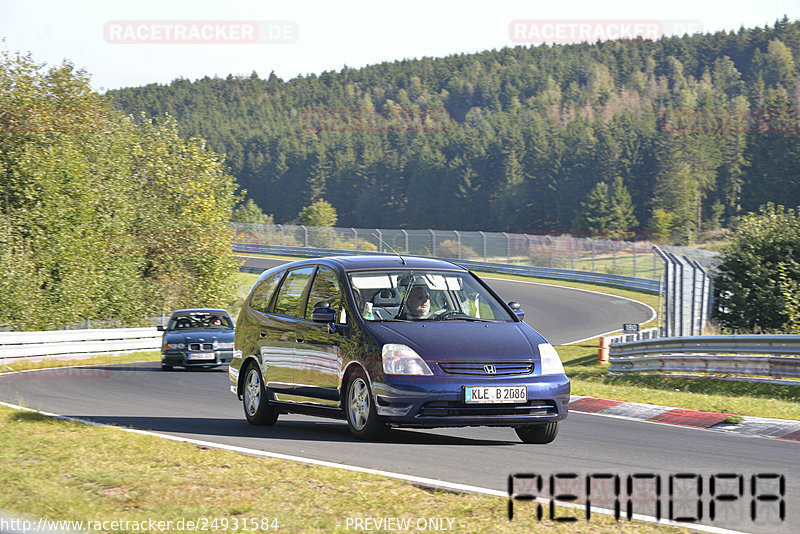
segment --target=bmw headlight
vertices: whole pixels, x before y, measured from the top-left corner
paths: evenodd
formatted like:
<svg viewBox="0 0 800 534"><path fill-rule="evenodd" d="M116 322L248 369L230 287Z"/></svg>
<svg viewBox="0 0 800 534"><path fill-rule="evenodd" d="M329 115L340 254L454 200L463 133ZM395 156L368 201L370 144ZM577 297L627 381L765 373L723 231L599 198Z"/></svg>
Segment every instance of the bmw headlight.
<svg viewBox="0 0 800 534"><path fill-rule="evenodd" d="M387 344L382 347L382 355L383 369L386 374L395 375L433 375L430 369L423 359L412 349L406 345L398 344Z"/></svg>
<svg viewBox="0 0 800 534"><path fill-rule="evenodd" d="M163 346L165 351L166 350L182 350L186 348L186 344L184 343L165 343Z"/></svg>
<svg viewBox="0 0 800 534"><path fill-rule="evenodd" d="M538 344L541 364L541 375L564 374L565 372L561 361L554 347L549 343Z"/></svg>

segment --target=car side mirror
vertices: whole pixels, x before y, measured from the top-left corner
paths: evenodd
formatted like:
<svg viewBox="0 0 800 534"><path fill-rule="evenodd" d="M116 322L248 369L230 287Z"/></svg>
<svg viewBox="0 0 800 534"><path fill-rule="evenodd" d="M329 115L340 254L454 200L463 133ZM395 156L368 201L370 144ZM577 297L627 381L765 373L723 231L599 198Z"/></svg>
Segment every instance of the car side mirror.
<svg viewBox="0 0 800 534"><path fill-rule="evenodd" d="M165 327L163 325L159 325L156 327L158 331L163 331L161 332L165 331Z"/></svg>
<svg viewBox="0 0 800 534"><path fill-rule="evenodd" d="M511 301L507 303L508 305L517 317L521 320L523 320L525 315L524 311L521 309L521 305L519 302L515 301Z"/></svg>
<svg viewBox="0 0 800 534"><path fill-rule="evenodd" d="M322 323L334 323L336 318L336 312L330 307L330 303L326 301L321 301L314 304L314 308L311 317L313 322Z"/></svg>

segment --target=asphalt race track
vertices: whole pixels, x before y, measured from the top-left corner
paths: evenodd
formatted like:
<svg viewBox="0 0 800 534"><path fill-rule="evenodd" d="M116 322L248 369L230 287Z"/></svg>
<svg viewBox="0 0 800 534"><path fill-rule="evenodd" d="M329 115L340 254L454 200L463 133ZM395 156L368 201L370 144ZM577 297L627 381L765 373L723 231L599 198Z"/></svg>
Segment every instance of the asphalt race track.
<svg viewBox="0 0 800 534"><path fill-rule="evenodd" d="M639 474L634 513L656 516L656 501L661 503L660 517L669 518L670 475L674 475L673 517L697 517L697 479L702 480L703 507L701 523L746 532L797 532L800 521L800 448L799 443L574 413L567 418L556 441L548 445L527 445L520 443L512 429L475 428L418 430L392 430L385 442L360 442L351 438L344 421L282 415L274 427L252 427L245 421L240 402L229 392L227 369L162 372L158 363L111 365L68 376L40 371L0 377L0 400L59 414L237 446L342 463L506 491L510 474L531 473L544 476L543 497L548 497L548 477L556 475L556 493L570 493L558 484L564 474L576 474L584 487L586 476L601 474L619 475L622 480L622 503L624 515L626 476ZM488 282L507 300L519 300L526 312L526 320L556 345L620 328L622 322L643 322L653 313L646 306L604 295L530 284L492 280ZM720 474L742 475L744 494L732 501L717 504L717 520L709 524L710 477ZM785 475L785 521L776 519L780 500L771 501L765 495L779 490L768 474ZM758 475L756 511L763 520L751 521L751 476ZM647 492L648 475L659 476L662 484L660 499ZM498 504L497 517L506 518L506 504ZM517 511L536 504L517 501ZM614 503L595 501L596 505L611 509ZM408 511L423 516L431 511ZM519 525L533 531L536 525Z"/></svg>

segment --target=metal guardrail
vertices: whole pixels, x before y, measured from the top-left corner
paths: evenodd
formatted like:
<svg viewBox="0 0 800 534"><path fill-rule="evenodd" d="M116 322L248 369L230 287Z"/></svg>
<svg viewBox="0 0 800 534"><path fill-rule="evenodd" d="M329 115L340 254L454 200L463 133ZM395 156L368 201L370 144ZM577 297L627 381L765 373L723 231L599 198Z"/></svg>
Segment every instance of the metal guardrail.
<svg viewBox="0 0 800 534"><path fill-rule="evenodd" d="M521 265L504 264L445 258L439 258L475 270L483 270L507 274L599 284L647 292L655 294L659 293L659 281L641 278L603 273ZM274 245L264 245L240 243L234 243L233 251L239 253L285 255L305 257L317 257L335 255L384 255L388 253L371 252L305 247L294 247ZM246 272L261 272L261 269L245 268Z"/></svg>
<svg viewBox="0 0 800 534"><path fill-rule="evenodd" d="M10 360L22 358L49 358L58 357L62 358L141 351L158 350L160 347L162 335L155 327L141 328L73 330L27 332L0 332L0 363Z"/></svg>
<svg viewBox="0 0 800 534"><path fill-rule="evenodd" d="M612 336L611 335L610 344L619 343L623 343L644 340L659 338L663 338L663 329L660 327L651 327L653 328L642 329L635 333L623 334Z"/></svg>
<svg viewBox="0 0 800 534"><path fill-rule="evenodd" d="M800 385L800 335L726 335L722 336L700 336L663 338L610 344L609 373L642 373L686 377L707 377Z"/></svg>

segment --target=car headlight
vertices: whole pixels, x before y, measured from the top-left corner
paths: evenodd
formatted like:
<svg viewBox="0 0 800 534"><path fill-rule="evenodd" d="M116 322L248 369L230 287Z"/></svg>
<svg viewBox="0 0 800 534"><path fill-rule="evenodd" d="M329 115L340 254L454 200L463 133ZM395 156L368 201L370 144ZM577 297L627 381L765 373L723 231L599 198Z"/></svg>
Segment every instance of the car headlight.
<svg viewBox="0 0 800 534"><path fill-rule="evenodd" d="M218 343L217 346L218 349L227 350L233 349L234 348L234 344L233 342L229 342L227 343Z"/></svg>
<svg viewBox="0 0 800 534"><path fill-rule="evenodd" d="M186 348L186 344L184 343L165 343L163 346L164 350L181 350Z"/></svg>
<svg viewBox="0 0 800 534"><path fill-rule="evenodd" d="M382 355L383 369L386 374L395 375L433 375L430 369L422 358L412 349L406 345L398 344L387 344L382 347Z"/></svg>
<svg viewBox="0 0 800 534"><path fill-rule="evenodd" d="M538 345L541 365L541 375L563 374L565 373L564 368L555 348L549 343L543 343Z"/></svg>

